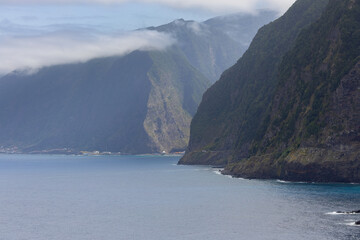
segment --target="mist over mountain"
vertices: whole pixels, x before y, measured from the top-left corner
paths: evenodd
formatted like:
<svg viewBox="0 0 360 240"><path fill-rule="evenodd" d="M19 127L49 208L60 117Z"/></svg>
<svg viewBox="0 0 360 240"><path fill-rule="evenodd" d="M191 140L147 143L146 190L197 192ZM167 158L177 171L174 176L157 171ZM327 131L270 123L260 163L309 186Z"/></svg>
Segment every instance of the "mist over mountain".
<svg viewBox="0 0 360 240"><path fill-rule="evenodd" d="M172 47L177 49L186 56L189 62L206 76L212 83L218 80L223 71L233 65L242 55L246 51L259 28L275 19L278 13L274 11L268 11L262 10L257 15L245 14L241 13L222 16L210 19L204 22L188 21L181 19L176 20L168 24L157 27L147 28L149 29L171 34L179 42Z"/></svg>
<svg viewBox="0 0 360 240"><path fill-rule="evenodd" d="M140 153L167 152L184 150L188 144L190 123L204 92L223 70L234 63L246 48L246 43L251 41L251 28L253 35L260 26L275 17L276 12L264 12L264 14L247 18L252 15L234 15L216 18L203 23L191 21L177 20L169 24L146 30L166 34L177 41L173 45L162 50L139 50L126 55L94 59L83 63L55 65L41 68L37 70L16 71L0 78L0 128L0 146L17 147L26 152L53 149L63 149L95 151L93 150L130 153ZM240 40L233 37L242 35L236 26L247 25L239 30L248 29ZM221 22L225 23L221 30ZM210 63L212 67L205 67Z"/></svg>
<svg viewBox="0 0 360 240"><path fill-rule="evenodd" d="M61 148L68 148L82 150L94 150L133 153L140 153L157 152L165 150L170 151L174 148L184 148L187 142L189 123L203 92L209 85L208 80L198 72L182 58L175 54L158 52L143 52L137 51L125 56L91 60L86 63L54 66L41 69L38 73L31 75L16 73L8 75L0 80L0 108L4 114L0 116L1 135L0 140L3 145L14 145L30 150Z"/></svg>

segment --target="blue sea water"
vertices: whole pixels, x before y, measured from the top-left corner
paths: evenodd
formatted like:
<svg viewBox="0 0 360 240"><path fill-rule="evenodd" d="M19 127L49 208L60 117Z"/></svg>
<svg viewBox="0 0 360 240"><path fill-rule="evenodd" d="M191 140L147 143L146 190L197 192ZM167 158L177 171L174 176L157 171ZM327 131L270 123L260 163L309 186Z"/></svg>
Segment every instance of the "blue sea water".
<svg viewBox="0 0 360 240"><path fill-rule="evenodd" d="M329 213L340 210L346 211L360 209L360 185L342 184L314 184L236 179L216 174L216 170L209 167L187 166L176 166L179 157L153 156L71 156L37 155L0 155L0 240L11 240L127 240L249 240L343 240L360 239L360 227L350 225L356 220L360 220L360 215L334 215Z"/></svg>

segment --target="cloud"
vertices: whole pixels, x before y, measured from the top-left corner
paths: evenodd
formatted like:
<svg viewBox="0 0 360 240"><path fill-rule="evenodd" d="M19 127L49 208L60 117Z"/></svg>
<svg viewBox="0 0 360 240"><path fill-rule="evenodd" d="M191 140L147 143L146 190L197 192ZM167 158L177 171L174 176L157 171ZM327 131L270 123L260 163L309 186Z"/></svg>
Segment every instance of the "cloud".
<svg viewBox="0 0 360 240"><path fill-rule="evenodd" d="M103 35L84 33L69 32L63 31L33 36L0 36L0 69L0 74L8 73L17 69L25 69L29 68L36 69L46 66L69 63L82 62L95 58L119 55L123 55L136 50L162 50L174 44L175 40L169 35L155 31L136 31L114 36L115 35Z"/></svg>
<svg viewBox="0 0 360 240"><path fill-rule="evenodd" d="M260 8L267 8L282 11L286 11L296 0L221 0L223 1L215 0L184 0L180 1L174 0L142 0L142 2L158 3L168 5L177 8L200 8L208 10L215 12L234 12L238 11L247 12L254 12Z"/></svg>
<svg viewBox="0 0 360 240"><path fill-rule="evenodd" d="M181 27L185 27L187 28L194 33L198 35L208 34L212 34L211 33L208 29L208 26L205 24L193 21L186 21L182 19L178 19L172 22L174 23L174 24Z"/></svg>
<svg viewBox="0 0 360 240"><path fill-rule="evenodd" d="M149 0L138 0L134 2L147 3L156 3L165 5L170 6L176 8L200 8L208 10L215 12L225 12L232 11L230 12L238 11L253 12L259 8L267 8L284 12L287 9L296 1L294 0L221 0L223 1L215 0ZM131 2L131 0L0 0L0 4L32 4L36 3L41 4L74 4L78 3L85 4L91 3L100 4L117 4L122 3Z"/></svg>

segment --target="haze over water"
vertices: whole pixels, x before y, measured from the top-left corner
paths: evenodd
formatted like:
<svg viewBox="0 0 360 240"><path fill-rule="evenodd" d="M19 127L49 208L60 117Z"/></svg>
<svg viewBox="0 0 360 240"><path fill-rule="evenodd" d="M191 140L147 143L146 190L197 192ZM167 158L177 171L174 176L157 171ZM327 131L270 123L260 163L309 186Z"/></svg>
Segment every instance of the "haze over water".
<svg viewBox="0 0 360 240"><path fill-rule="evenodd" d="M360 215L332 215L326 213L338 211L360 210L360 185L287 183L276 181L267 181L234 179L217 174L210 167L186 166L176 166L179 157L149 156L60 156L38 155L0 155L0 240L36 239L41 240L123 239L174 240L260 239L293 240L311 239L324 240L360 239L360 227L348 226L353 222L360 219Z"/></svg>

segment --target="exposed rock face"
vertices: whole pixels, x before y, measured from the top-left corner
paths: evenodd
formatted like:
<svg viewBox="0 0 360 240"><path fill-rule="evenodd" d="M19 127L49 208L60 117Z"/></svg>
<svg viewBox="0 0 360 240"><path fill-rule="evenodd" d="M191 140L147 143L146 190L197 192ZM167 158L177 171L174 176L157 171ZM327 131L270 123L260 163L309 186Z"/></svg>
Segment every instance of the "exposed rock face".
<svg viewBox="0 0 360 240"><path fill-rule="evenodd" d="M0 145L17 146L25 151L49 149L68 148L76 150L123 152L128 153L148 153L174 150L184 148L188 140L190 120L201 98L201 95L209 85L209 81L182 57L175 53L170 52L134 52L125 56L92 60L86 63L47 67L32 75L12 74L3 77L0 81L0 108L2 112L0 116Z"/></svg>
<svg viewBox="0 0 360 240"><path fill-rule="evenodd" d="M192 118L201 99L201 94L209 86L209 82L205 80L204 76L189 64L186 60L181 58L175 53L152 52L150 55L154 60L154 64L148 73L148 78L152 86L149 94L149 98L147 104L147 113L144 122L144 128L150 139L153 151L162 152L182 151L188 143L190 124Z"/></svg>

